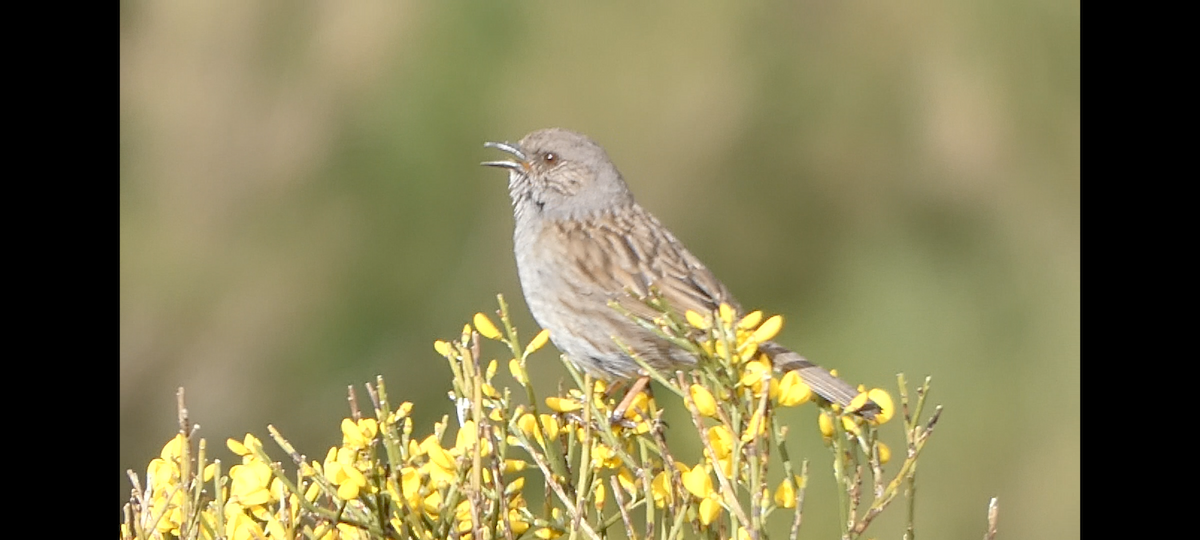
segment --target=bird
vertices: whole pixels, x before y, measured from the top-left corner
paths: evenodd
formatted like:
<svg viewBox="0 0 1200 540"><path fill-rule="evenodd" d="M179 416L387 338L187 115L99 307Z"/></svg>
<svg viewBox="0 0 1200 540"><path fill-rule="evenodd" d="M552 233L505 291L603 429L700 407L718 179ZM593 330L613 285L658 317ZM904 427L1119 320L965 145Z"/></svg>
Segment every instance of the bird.
<svg viewBox="0 0 1200 540"><path fill-rule="evenodd" d="M521 289L534 320L549 332L550 340L574 365L595 377L609 381L636 380L643 387L649 379L628 350L659 372L671 372L695 366L697 359L690 353L650 331L609 305L612 301L646 320L661 315L643 301L652 292L664 300L669 309L681 315L691 310L701 314L712 313L725 303L741 314L741 307L727 287L651 213L637 203L624 179L602 146L584 134L560 128L532 131L517 142L488 142L483 146L509 153L514 159L486 161L481 165L506 169L514 219L513 248ZM772 340L758 345L780 372L796 370L803 381L823 399L846 408L860 392L822 367ZM870 415L870 401L859 414Z"/></svg>

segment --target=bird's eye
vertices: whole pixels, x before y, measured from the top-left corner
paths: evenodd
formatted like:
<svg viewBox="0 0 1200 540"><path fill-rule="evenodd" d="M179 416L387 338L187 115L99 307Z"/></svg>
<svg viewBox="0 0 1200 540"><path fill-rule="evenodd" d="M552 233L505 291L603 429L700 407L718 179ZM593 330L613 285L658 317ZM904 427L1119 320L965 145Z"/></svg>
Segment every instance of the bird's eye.
<svg viewBox="0 0 1200 540"><path fill-rule="evenodd" d="M545 163L552 165L556 163L559 159L558 155L552 152L548 152L543 154L542 158Z"/></svg>

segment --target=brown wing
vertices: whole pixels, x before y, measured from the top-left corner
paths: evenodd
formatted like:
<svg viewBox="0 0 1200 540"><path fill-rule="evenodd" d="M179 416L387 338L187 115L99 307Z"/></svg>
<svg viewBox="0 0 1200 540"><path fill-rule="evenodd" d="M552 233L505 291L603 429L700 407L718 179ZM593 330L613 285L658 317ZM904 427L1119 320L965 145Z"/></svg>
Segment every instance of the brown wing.
<svg viewBox="0 0 1200 540"><path fill-rule="evenodd" d="M646 296L654 286L672 309L682 315L687 309L708 314L723 302L739 307L724 285L693 255L650 214L636 204L627 211L595 217L592 222L576 227L564 224L563 232L578 238L570 244L579 247L584 253L575 254L578 261L585 262L594 281L609 283L610 297L638 315L651 318L659 314L638 299Z"/></svg>

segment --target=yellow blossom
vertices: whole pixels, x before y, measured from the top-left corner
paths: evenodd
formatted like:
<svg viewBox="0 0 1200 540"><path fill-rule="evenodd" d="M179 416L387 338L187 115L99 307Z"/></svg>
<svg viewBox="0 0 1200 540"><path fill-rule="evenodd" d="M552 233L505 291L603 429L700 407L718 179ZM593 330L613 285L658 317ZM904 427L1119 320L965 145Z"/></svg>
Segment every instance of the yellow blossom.
<svg viewBox="0 0 1200 540"><path fill-rule="evenodd" d="M624 418L635 422L639 422L643 420L643 413L648 411L649 399L646 392L639 392L632 400L629 406L625 411Z"/></svg>
<svg viewBox="0 0 1200 540"><path fill-rule="evenodd" d="M746 362L752 359L758 351L758 343L752 340L748 340L738 347L738 359L742 362Z"/></svg>
<svg viewBox="0 0 1200 540"><path fill-rule="evenodd" d="M550 409L560 413L567 413L577 411L582 409L582 404L578 401L567 398L553 397L548 397L544 399L546 404Z"/></svg>
<svg viewBox="0 0 1200 540"><path fill-rule="evenodd" d="M542 427L548 439L552 440L558 437L560 429L559 423L557 417L546 414L541 414L540 417Z"/></svg>
<svg viewBox="0 0 1200 540"><path fill-rule="evenodd" d="M544 444L544 440L538 427L536 418L531 413L525 413L520 416L517 421L517 426L527 438L536 440Z"/></svg>
<svg viewBox="0 0 1200 540"><path fill-rule="evenodd" d="M501 333L484 313L476 313L473 319L475 327L479 332L480 334L489 339L497 340L501 337Z"/></svg>
<svg viewBox="0 0 1200 540"><path fill-rule="evenodd" d="M833 437L834 431L833 418L828 412L822 412L818 417L818 426L823 438L828 439Z"/></svg>
<svg viewBox="0 0 1200 540"><path fill-rule="evenodd" d="M252 540L264 537L264 532L259 524L249 516L240 512L231 515L226 523L226 528L225 535L231 540Z"/></svg>
<svg viewBox="0 0 1200 540"><path fill-rule="evenodd" d="M165 460L170 461L178 461L183 454L183 447L185 443L184 435L178 434L166 443L160 452L160 457Z"/></svg>
<svg viewBox="0 0 1200 540"><path fill-rule="evenodd" d="M719 316L726 327L731 326L735 315L735 310L729 304L723 303L719 307Z"/></svg>
<svg viewBox="0 0 1200 540"><path fill-rule="evenodd" d="M795 483L785 478L779 485L774 494L774 501L777 506L789 509L796 507L797 500L795 486L804 487L803 479L799 476L794 476Z"/></svg>
<svg viewBox="0 0 1200 540"><path fill-rule="evenodd" d="M515 459L505 459L503 471L506 474L510 474L522 471L527 467L527 462Z"/></svg>
<svg viewBox="0 0 1200 540"><path fill-rule="evenodd" d="M843 415L841 418L843 427L847 432L857 436L861 434L861 429L858 422L862 420L851 415Z"/></svg>
<svg viewBox="0 0 1200 540"><path fill-rule="evenodd" d="M443 448L435 435L429 435L420 445L422 450L429 455L431 462L444 469L450 470L454 470L456 466L455 460L452 454Z"/></svg>
<svg viewBox="0 0 1200 540"><path fill-rule="evenodd" d="M360 419L356 422L349 418L344 418L341 424L341 429L343 436L343 445L359 449L366 448L374 439L378 432L378 424L375 419L367 418Z"/></svg>
<svg viewBox="0 0 1200 540"><path fill-rule="evenodd" d="M738 322L737 327L740 330L749 330L756 327L762 319L763 315L762 311L756 310L746 315Z"/></svg>
<svg viewBox="0 0 1200 540"><path fill-rule="evenodd" d="M670 476L666 471L662 471L654 478L651 484L652 495L656 507L663 508L664 506L673 502Z"/></svg>
<svg viewBox="0 0 1200 540"><path fill-rule="evenodd" d="M750 388L755 396L761 395L763 388L763 379L771 375L771 368L770 364L760 359L753 361L747 362L744 367L742 375L739 381L740 385ZM767 389L769 392L769 385Z"/></svg>
<svg viewBox="0 0 1200 540"><path fill-rule="evenodd" d="M230 499L235 500L240 504L247 507L264 504L272 501L272 494L268 489L272 476L271 467L260 461L255 461L250 463L233 466L229 471L230 485Z"/></svg>
<svg viewBox="0 0 1200 540"><path fill-rule="evenodd" d="M732 433L726 426L721 425L711 427L707 431L707 437L711 446L716 454L716 459L722 459L731 455L734 442Z"/></svg>
<svg viewBox="0 0 1200 540"><path fill-rule="evenodd" d="M514 358L509 361L509 369L511 374L516 381L523 386L528 385L528 377L522 364L518 359Z"/></svg>
<svg viewBox="0 0 1200 540"><path fill-rule="evenodd" d="M797 371L790 371L783 376L779 384L779 391L778 402L780 406L790 407L804 403L811 399L812 393L810 388L801 378Z"/></svg>
<svg viewBox="0 0 1200 540"><path fill-rule="evenodd" d="M681 473L681 479L684 486L691 494L698 498L705 498L714 493L712 482L707 468L701 463L695 467Z"/></svg>
<svg viewBox="0 0 1200 540"><path fill-rule="evenodd" d="M261 449L261 442L254 436L248 433L241 442L229 438L226 443L231 452L243 457L244 462L255 459L253 449ZM164 452L167 450L164 447Z"/></svg>
<svg viewBox="0 0 1200 540"><path fill-rule="evenodd" d="M479 446L480 455L487 456L491 454L492 450L491 442L487 439L483 439L482 444L478 446L478 431L474 420L466 420L460 428L457 435L455 447L449 452L453 455L465 455L470 453L474 449Z"/></svg>
<svg viewBox="0 0 1200 540"><path fill-rule="evenodd" d="M637 492L637 484L631 472L626 468L622 467L618 475L618 482L625 491L631 495Z"/></svg>
<svg viewBox="0 0 1200 540"><path fill-rule="evenodd" d="M878 442L878 453L880 464L885 464L889 462L891 457L891 452L889 447L885 444L881 442Z"/></svg>
<svg viewBox="0 0 1200 540"><path fill-rule="evenodd" d="M508 518L512 531L516 536L520 536L529 529L530 525L523 515L517 509L513 508L508 511Z"/></svg>
<svg viewBox="0 0 1200 540"><path fill-rule="evenodd" d="M742 434L741 439L742 442L748 442L754 439L754 438L762 436L765 432L765 423L763 419L763 415L756 411L751 418L744 433Z"/></svg>
<svg viewBox="0 0 1200 540"><path fill-rule="evenodd" d="M690 388L691 397L699 414L708 417L715 417L717 410L716 402L712 394L706 387L694 383Z"/></svg>
<svg viewBox="0 0 1200 540"><path fill-rule="evenodd" d="M524 354L526 356L535 352L543 347L549 339L550 333L548 329L542 329L528 344L525 349Z"/></svg>
<svg viewBox="0 0 1200 540"><path fill-rule="evenodd" d="M890 395L887 391L875 387L868 392L860 394L847 406L847 410L854 411L862 407L868 398L879 407L879 411L868 421L873 425L880 425L890 420L894 414L895 410L894 403Z"/></svg>
<svg viewBox="0 0 1200 540"><path fill-rule="evenodd" d="M422 503L423 509L425 513L431 516L439 516L443 499L441 493L435 490L425 497Z"/></svg>
<svg viewBox="0 0 1200 540"><path fill-rule="evenodd" d="M687 310L685 313L685 320L692 326L701 330L707 330L712 327L710 318L702 315L692 310Z"/></svg>
<svg viewBox="0 0 1200 540"><path fill-rule="evenodd" d="M720 517L722 510L719 497L715 495L703 499L700 503L698 510L700 521L706 527L715 521Z"/></svg>
<svg viewBox="0 0 1200 540"><path fill-rule="evenodd" d="M597 443L593 448L591 454L591 461L592 467L596 469L603 468L615 468L621 464L621 460L616 452L606 445Z"/></svg>
<svg viewBox="0 0 1200 540"><path fill-rule="evenodd" d="M595 508L599 511L602 511L606 501L606 491L603 482L595 482L593 492L593 500Z"/></svg>
<svg viewBox="0 0 1200 540"><path fill-rule="evenodd" d="M762 343L770 340L778 334L782 326L783 320L781 315L775 315L767 320L755 330L751 337L752 340L758 343Z"/></svg>

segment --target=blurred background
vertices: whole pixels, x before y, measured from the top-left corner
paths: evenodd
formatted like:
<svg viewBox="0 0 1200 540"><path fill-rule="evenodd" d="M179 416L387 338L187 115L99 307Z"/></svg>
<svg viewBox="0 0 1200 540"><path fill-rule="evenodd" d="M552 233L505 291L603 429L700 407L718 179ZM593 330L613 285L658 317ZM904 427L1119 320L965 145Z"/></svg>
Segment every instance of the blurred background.
<svg viewBox="0 0 1200 540"><path fill-rule="evenodd" d="M1080 13L1078 0L858 2L796 2L768 7L726 3L565 5L557 2L142 2L121 2L120 361L120 497L128 500L127 468L142 473L176 429L174 389L184 385L191 414L218 457L232 461L223 440L250 432L265 440L270 422L315 460L340 441L338 422L347 415L346 386L366 383L383 374L394 401L412 400L421 429L450 411L448 366L432 349L434 339L455 337L475 311L494 312L497 292L508 297L525 340L536 332L520 293L511 253L511 217L504 172L477 165L502 156L481 143L516 139L537 128L559 126L585 132L605 146L639 199L725 282L746 306L786 316L781 342L859 382L894 390L897 371L916 382L933 375L932 401L947 409L920 466L916 526L924 538L976 538L983 534L988 498L1001 498L1000 528L1005 538L1077 538L1079 534L1080 380ZM812 405L794 409L793 452L813 459L813 477L804 527L807 537L836 536L836 500ZM550 349L541 353L533 384L550 393L566 372ZM899 537L902 507L872 527L873 536ZM901 449L900 427L891 426L884 440Z"/></svg>

